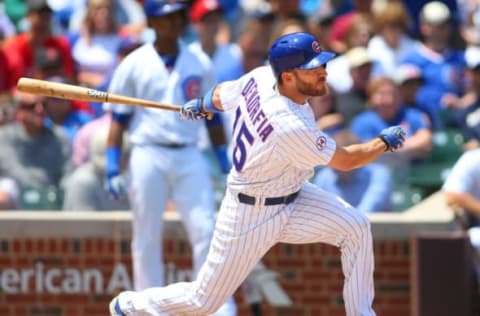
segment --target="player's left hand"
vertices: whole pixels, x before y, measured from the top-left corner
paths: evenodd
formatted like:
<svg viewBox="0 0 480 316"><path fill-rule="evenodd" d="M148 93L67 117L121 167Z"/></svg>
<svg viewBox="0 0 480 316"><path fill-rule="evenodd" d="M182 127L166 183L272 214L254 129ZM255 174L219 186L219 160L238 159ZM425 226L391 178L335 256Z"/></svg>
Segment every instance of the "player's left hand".
<svg viewBox="0 0 480 316"><path fill-rule="evenodd" d="M379 137L384 141L387 146L386 152L387 151L391 151L393 152L401 148L405 140L406 134L404 130L401 126L397 125L398 126L393 126L386 128L382 130Z"/></svg>
<svg viewBox="0 0 480 316"><path fill-rule="evenodd" d="M197 120L201 119L206 118L208 113L204 111L203 100L203 98L196 98L189 101L182 106L180 113L180 118L186 120Z"/></svg>
<svg viewBox="0 0 480 316"><path fill-rule="evenodd" d="M126 183L125 178L120 174L112 174L107 176L105 184L105 188L110 195L114 200L119 200L125 198L127 194Z"/></svg>

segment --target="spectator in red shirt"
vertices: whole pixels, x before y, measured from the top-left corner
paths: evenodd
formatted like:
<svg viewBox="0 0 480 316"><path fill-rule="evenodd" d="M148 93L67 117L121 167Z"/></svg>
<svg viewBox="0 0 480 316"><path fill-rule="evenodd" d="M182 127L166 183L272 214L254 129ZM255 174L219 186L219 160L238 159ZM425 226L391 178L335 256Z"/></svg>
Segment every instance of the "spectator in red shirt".
<svg viewBox="0 0 480 316"><path fill-rule="evenodd" d="M54 48L58 50L62 57L64 75L69 78L74 78L74 65L70 50L70 46L66 37L56 36L52 35L50 26L52 11L48 5L46 0L27 0L27 18L30 25L30 30L12 37L6 41L2 49L6 56L9 74L8 83L9 87L14 87L21 76L33 77L34 55L35 51L41 47L48 48Z"/></svg>

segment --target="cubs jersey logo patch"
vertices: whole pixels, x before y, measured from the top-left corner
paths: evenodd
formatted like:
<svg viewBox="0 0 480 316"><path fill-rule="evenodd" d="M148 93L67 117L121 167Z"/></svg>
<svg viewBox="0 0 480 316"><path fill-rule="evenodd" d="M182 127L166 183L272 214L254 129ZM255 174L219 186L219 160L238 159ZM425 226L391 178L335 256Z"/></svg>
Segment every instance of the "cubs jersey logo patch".
<svg viewBox="0 0 480 316"><path fill-rule="evenodd" d="M312 43L312 47L313 51L317 53L321 52L321 48L319 42L317 41L313 41Z"/></svg>
<svg viewBox="0 0 480 316"><path fill-rule="evenodd" d="M183 97L184 95L185 100L190 100L192 99L200 96L201 80L200 76L190 76L185 79L182 83Z"/></svg>
<svg viewBox="0 0 480 316"><path fill-rule="evenodd" d="M316 146L317 150L322 151L325 146L326 146L327 142L327 140L325 136L319 136L316 141Z"/></svg>

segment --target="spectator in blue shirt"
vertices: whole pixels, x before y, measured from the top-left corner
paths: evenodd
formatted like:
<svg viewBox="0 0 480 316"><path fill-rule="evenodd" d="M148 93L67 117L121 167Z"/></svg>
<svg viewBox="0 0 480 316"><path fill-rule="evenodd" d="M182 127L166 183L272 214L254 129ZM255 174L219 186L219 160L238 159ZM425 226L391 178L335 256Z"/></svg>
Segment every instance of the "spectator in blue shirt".
<svg viewBox="0 0 480 316"><path fill-rule="evenodd" d="M403 64L397 67L393 78L398 88L400 96L401 102L404 106L417 108L422 109L418 106L417 95L418 97L418 92L423 83L421 71L417 66L410 64Z"/></svg>
<svg viewBox="0 0 480 316"><path fill-rule="evenodd" d="M451 13L449 9L445 4L438 1L432 1L423 6L420 16L420 30L423 37L422 43L403 59L402 63L414 64L422 70L422 76L424 80L418 96L419 104L430 117L434 128L438 129L444 126L440 113L447 108L455 108L458 103L458 98L464 91L465 84L464 79L465 63L464 52L453 49L449 45L450 39L452 32L451 17Z"/></svg>
<svg viewBox="0 0 480 316"><path fill-rule="evenodd" d="M406 132L407 138L401 151L404 155L398 155L399 157L403 156L409 161L424 158L429 154L432 148L432 134L428 117L418 109L403 106L400 101L399 93L396 85L394 81L387 77L380 77L370 81L367 87L367 111L357 115L352 121L350 127L353 133L362 141L369 140L377 136L380 131L387 127L395 125L401 125ZM390 161L395 165L399 158L393 158L397 160Z"/></svg>
<svg viewBox="0 0 480 316"><path fill-rule="evenodd" d="M392 190L392 181L391 173L388 167L382 164L373 163L364 167L348 171L340 171L332 168L326 167L321 168L316 175L313 182L321 188L327 191L334 192L357 209L364 212L383 212L392 210L391 196ZM358 143L358 138L348 130L344 129L335 133L332 137L338 144L344 146Z"/></svg>

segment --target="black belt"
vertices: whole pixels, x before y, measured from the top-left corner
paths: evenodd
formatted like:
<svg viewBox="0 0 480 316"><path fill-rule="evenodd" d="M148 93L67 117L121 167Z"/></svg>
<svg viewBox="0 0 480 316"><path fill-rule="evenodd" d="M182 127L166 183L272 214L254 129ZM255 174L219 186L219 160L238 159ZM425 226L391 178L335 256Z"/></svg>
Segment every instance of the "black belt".
<svg viewBox="0 0 480 316"><path fill-rule="evenodd" d="M161 147L169 148L174 149L179 149L184 148L190 146L189 144L175 143L157 143L155 144Z"/></svg>
<svg viewBox="0 0 480 316"><path fill-rule="evenodd" d="M263 205L267 206L283 204L289 204L293 202L297 197L299 193L299 191L298 191L286 196L265 198L264 200L264 204ZM240 203L251 205L255 205L256 199L255 197L247 195L242 193L238 193L238 198Z"/></svg>

